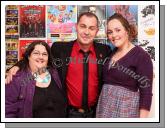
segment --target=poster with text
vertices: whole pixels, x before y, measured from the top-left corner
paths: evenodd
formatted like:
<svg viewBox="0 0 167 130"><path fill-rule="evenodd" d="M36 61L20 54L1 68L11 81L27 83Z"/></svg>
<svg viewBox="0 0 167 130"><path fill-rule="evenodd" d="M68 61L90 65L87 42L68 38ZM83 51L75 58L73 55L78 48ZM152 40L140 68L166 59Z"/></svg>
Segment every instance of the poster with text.
<svg viewBox="0 0 167 130"><path fill-rule="evenodd" d="M77 21L77 6L73 5L49 5L51 6L47 6L47 17L48 15L47 22L47 28L48 38L56 39L54 40L56 41L70 41L76 39L76 32L75 25Z"/></svg>
<svg viewBox="0 0 167 130"><path fill-rule="evenodd" d="M43 5L20 5L20 37L23 38L44 38L45 36L45 6Z"/></svg>

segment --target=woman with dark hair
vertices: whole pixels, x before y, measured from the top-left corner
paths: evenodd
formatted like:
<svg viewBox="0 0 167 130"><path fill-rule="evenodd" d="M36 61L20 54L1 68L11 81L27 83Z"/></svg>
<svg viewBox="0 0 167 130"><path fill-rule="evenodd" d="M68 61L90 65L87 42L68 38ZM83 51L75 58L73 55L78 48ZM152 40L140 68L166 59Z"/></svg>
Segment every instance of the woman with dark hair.
<svg viewBox="0 0 167 130"><path fill-rule="evenodd" d="M5 114L6 118L49 118L66 117L66 102L65 93L62 87L61 81L60 81L57 70L54 66L53 61L51 54L50 48L46 42L42 41L34 41L29 45L24 54L24 56L22 61L19 67L20 68L18 72L13 76L13 80L8 84L6 84L5 91Z"/></svg>
<svg viewBox="0 0 167 130"><path fill-rule="evenodd" d="M151 59L149 55L140 47L132 43L132 40L137 36L137 32L134 26L130 25L129 22L120 14L116 13L108 19L107 26L107 34L108 38L116 48L111 55L109 60L104 64L103 73L103 79L104 83L99 99L96 113L96 117L103 118L122 118L126 117L133 118L137 118L148 117L151 105L152 99L152 89L153 71L153 67Z"/></svg>

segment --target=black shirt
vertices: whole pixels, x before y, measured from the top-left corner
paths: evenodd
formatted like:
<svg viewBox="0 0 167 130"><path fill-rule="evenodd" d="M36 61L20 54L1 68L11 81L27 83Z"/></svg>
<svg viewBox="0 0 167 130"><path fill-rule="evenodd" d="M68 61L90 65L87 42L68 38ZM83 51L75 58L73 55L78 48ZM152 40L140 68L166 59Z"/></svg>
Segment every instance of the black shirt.
<svg viewBox="0 0 167 130"><path fill-rule="evenodd" d="M65 117L66 115L66 110L65 99L64 95L63 95L61 90L57 85L53 78L52 77L50 85L46 88L41 88L36 86L35 89L35 93L33 99L33 117L36 118L58 118Z"/></svg>

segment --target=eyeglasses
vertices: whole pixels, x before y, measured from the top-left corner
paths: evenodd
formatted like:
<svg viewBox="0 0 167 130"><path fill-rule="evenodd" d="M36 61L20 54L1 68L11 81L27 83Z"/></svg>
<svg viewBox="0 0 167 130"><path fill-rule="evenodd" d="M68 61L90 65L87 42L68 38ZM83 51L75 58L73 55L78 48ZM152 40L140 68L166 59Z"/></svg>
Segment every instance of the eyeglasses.
<svg viewBox="0 0 167 130"><path fill-rule="evenodd" d="M32 52L32 55L36 56L40 56L42 54L43 57L47 57L48 55L48 54L44 52L45 53L36 52Z"/></svg>

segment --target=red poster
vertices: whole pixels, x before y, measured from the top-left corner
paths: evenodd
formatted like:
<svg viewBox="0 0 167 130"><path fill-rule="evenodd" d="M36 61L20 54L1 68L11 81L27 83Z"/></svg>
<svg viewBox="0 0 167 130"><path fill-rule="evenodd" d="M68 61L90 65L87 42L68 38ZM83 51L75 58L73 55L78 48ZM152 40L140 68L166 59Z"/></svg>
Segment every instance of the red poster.
<svg viewBox="0 0 167 130"><path fill-rule="evenodd" d="M43 5L20 5L20 11L19 9L20 17L20 37L23 38L41 38L45 37L45 6Z"/></svg>
<svg viewBox="0 0 167 130"><path fill-rule="evenodd" d="M30 44L35 40L20 40L19 49L19 59L22 59L23 55L29 44Z"/></svg>

